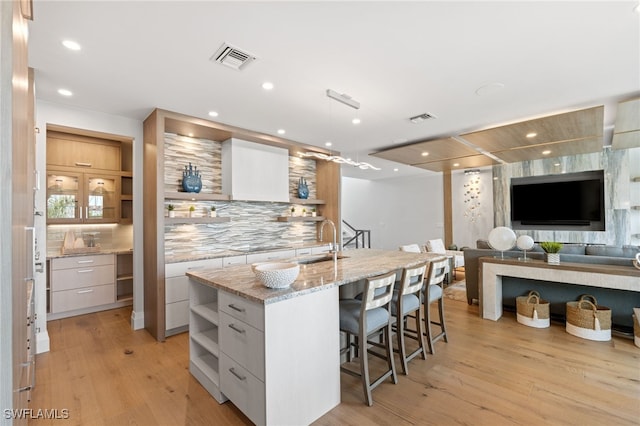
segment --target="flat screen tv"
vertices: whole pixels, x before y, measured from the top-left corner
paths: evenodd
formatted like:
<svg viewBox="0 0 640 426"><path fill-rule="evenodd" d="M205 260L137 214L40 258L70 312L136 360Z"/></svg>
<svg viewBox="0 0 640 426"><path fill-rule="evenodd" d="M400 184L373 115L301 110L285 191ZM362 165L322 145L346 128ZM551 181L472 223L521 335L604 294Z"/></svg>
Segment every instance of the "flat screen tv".
<svg viewBox="0 0 640 426"><path fill-rule="evenodd" d="M513 229L548 230L605 231L604 186L604 170L594 170L585 172L516 178L512 178L510 187L511 203L511 220Z"/></svg>

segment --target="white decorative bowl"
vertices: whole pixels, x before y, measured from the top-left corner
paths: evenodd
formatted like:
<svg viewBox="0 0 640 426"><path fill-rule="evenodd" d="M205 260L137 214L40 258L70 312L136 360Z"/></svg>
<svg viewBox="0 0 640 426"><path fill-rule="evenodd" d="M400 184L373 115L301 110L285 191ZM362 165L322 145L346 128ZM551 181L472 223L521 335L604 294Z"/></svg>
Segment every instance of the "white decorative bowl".
<svg viewBox="0 0 640 426"><path fill-rule="evenodd" d="M254 266L254 272L259 281L269 288L285 288L291 285L298 276L300 268L299 264L295 263L266 263Z"/></svg>

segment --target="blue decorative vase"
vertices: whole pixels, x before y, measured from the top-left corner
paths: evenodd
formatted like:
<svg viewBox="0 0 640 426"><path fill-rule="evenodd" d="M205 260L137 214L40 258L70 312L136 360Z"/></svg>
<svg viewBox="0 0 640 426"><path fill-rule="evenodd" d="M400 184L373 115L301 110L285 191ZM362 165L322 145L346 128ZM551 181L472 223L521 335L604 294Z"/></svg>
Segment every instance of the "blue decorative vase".
<svg viewBox="0 0 640 426"><path fill-rule="evenodd" d="M301 177L299 180L298 187L298 198L303 199L307 199L309 195L309 192L306 180L305 179Z"/></svg>
<svg viewBox="0 0 640 426"><path fill-rule="evenodd" d="M199 193L202 188L202 182L200 174L197 170L197 166L194 167L190 162L189 166L185 166L183 173L182 186L184 192L192 192Z"/></svg>

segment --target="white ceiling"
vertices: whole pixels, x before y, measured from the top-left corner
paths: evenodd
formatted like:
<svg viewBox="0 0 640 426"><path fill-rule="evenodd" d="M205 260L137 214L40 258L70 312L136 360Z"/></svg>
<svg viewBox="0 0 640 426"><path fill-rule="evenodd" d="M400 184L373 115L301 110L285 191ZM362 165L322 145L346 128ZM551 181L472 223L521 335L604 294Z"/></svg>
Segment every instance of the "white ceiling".
<svg viewBox="0 0 640 426"><path fill-rule="evenodd" d="M403 143L457 135L484 128L604 104L604 129L613 127L617 101L640 96L640 13L633 11L639 1L512 1L334 2L92 1L34 1L34 21L30 24L29 63L36 71L36 98L143 120L156 107L207 119L210 110L220 113L215 121L275 135L278 128L286 129L285 138L322 147L328 139L341 154L382 167L382 172L343 167L343 175L373 179L411 173L434 173L369 156L371 152ZM208 60L224 41L254 54L258 58L240 72ZM362 105L358 111L325 97L326 88L350 95ZM427 111L438 118L414 125L407 118ZM490 83L502 83L502 89L478 95L475 90ZM69 51L60 44L66 38L82 44L81 52ZM56 92L60 87L73 91L73 97L65 98ZM276 85L270 92L260 88L266 80ZM350 124L353 117L360 117L361 125Z"/></svg>

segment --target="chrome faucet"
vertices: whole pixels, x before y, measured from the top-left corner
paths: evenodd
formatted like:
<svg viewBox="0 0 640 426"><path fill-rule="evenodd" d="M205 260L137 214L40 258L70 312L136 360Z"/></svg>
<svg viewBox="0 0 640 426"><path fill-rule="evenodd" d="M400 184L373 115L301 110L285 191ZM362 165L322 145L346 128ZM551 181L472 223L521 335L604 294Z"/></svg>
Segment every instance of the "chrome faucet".
<svg viewBox="0 0 640 426"><path fill-rule="evenodd" d="M319 236L319 240L323 242L323 231L324 227L326 224L330 224L333 228L333 232L332 237L333 237L330 251L333 255L333 259L335 263L337 260L337 252L338 250L336 236L336 227L334 223L334 222L329 219L325 219L321 224Z"/></svg>

